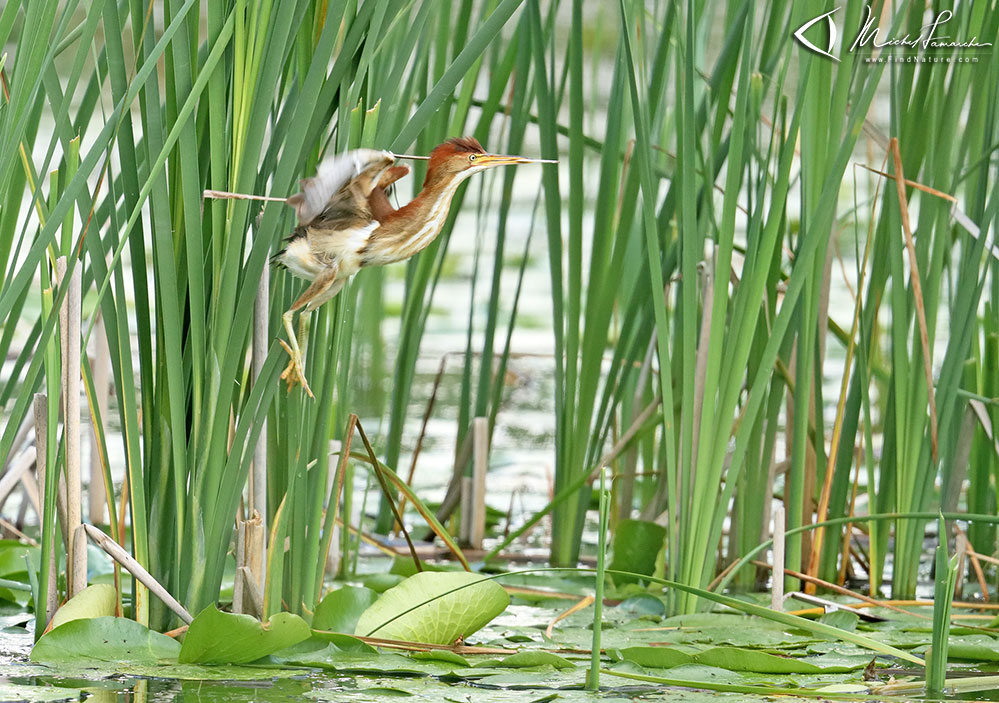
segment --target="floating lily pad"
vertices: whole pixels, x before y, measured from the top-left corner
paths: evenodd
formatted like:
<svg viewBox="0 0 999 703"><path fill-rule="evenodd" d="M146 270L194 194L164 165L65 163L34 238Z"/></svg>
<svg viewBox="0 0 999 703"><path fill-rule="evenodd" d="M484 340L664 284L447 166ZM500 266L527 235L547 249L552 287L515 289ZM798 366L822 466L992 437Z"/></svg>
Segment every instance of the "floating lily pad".
<svg viewBox="0 0 999 703"><path fill-rule="evenodd" d="M201 611L190 625L179 654L179 663L224 664L242 664L254 661L309 638L311 630L306 622L299 616L289 613L277 613L264 625L249 615L220 612L213 604Z"/></svg>
<svg viewBox="0 0 999 703"><path fill-rule="evenodd" d="M337 632L320 631L316 630L313 635L307 643L319 642L321 646L314 646L310 648L313 650L323 649L329 644L335 645L336 648L343 651L360 652L367 652L372 653L376 651L374 647L366 643L357 637ZM309 647L305 647L306 643L303 643L299 646L303 647L302 651L308 651ZM283 651L278 654L284 654Z"/></svg>
<svg viewBox="0 0 999 703"><path fill-rule="evenodd" d="M364 575L361 579L364 586L378 593L383 593L391 588L400 584L406 578L400 575L384 572Z"/></svg>
<svg viewBox="0 0 999 703"><path fill-rule="evenodd" d="M410 657L414 659L438 661L444 662L462 667L469 667L470 663L466 658L450 650L432 650L428 651L419 651L411 653Z"/></svg>
<svg viewBox="0 0 999 703"><path fill-rule="evenodd" d="M361 615L354 632L359 635L437 644L450 644L481 629L509 605L509 597L502 587L480 575L463 572L443 573L423 572L411 577L386 592Z"/></svg>
<svg viewBox="0 0 999 703"><path fill-rule="evenodd" d="M992 645L981 643L975 643L961 642L955 643L952 641L948 647L948 658L952 659L967 660L981 662L999 662L999 644L994 641Z"/></svg>
<svg viewBox="0 0 999 703"><path fill-rule="evenodd" d="M845 610L837 610L825 614L818 619L818 622L832 626L850 632L856 631L860 619L858 614Z"/></svg>
<svg viewBox="0 0 999 703"><path fill-rule="evenodd" d="M129 664L117 668L120 673L132 676L190 681L267 681L303 675L302 669L284 668L276 668L272 666L218 665L183 664L165 664L156 666L133 664Z"/></svg>
<svg viewBox="0 0 999 703"><path fill-rule="evenodd" d="M863 659L851 664L838 663L823 665L807 659L775 655L759 651L730 647L714 647L698 653L695 657L697 663L710 666L714 666L734 671L742 671L762 673L790 674L799 673L843 673L862 668L868 661Z"/></svg>
<svg viewBox="0 0 999 703"><path fill-rule="evenodd" d="M40 686L22 685L0 682L0 700L7 701L22 701L26 703L63 701L79 701L84 693L80 689L49 686Z"/></svg>
<svg viewBox="0 0 999 703"><path fill-rule="evenodd" d="M400 654L388 653L346 652L331 646L324 650L302 654L296 657L285 659L285 663L333 670L339 673L380 675L385 676L422 676L448 673L456 667L450 663L438 660L420 660Z"/></svg>
<svg viewBox="0 0 999 703"><path fill-rule="evenodd" d="M625 661L630 661L644 667L657 668L670 668L686 664L694 664L694 657L689 651L675 647L634 646L621 649L620 654Z"/></svg>
<svg viewBox="0 0 999 703"><path fill-rule="evenodd" d="M176 660L181 648L180 644L171 638L151 630L132 620L112 616L73 620L55 628L40 638L32 650L30 657L32 661L45 664L92 666L96 663L114 663L127 662L152 664L164 661Z"/></svg>
<svg viewBox="0 0 999 703"><path fill-rule="evenodd" d="M498 666L509 668L528 668L550 666L556 669L572 669L576 667L574 663L560 656L550 652L542 651L529 651L527 652L521 652L505 657L499 662Z"/></svg>

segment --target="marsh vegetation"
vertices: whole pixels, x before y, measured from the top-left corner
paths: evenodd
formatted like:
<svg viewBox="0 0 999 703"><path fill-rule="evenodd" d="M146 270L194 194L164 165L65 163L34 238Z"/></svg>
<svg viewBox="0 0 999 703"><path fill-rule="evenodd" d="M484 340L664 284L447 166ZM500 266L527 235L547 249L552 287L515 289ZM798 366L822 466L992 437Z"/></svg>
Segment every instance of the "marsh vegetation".
<svg viewBox="0 0 999 703"><path fill-rule="evenodd" d="M941 18L962 47L850 45L871 11L852 0L793 37L827 8L792 2L297 0L9 0L0 9L0 419L0 513L9 541L0 545L0 592L19 651L35 639L34 664L13 663L2 698L152 696L159 690L143 678L268 680L275 698L365 699L385 695L508 695L511 700L571 700L598 686L619 697L702 696L694 688L744 695L885 696L997 689L994 673L999 485L999 165L999 12L994 3L873 3L881 38L916 37ZM326 156L362 147L416 155L463 134L497 152L559 161L492 171L458 190L440 238L405 264L363 270L311 317L303 341L312 397L283 385L282 316L305 286L268 263L294 225L294 211L279 202L205 198L206 190L287 198ZM889 622L867 623L852 607L824 613L770 601L772 592L806 591L865 606ZM87 543L94 526L151 576L142 581ZM397 204L418 193L426 167L415 161L413 176L396 184ZM123 687L89 685L111 673L134 677ZM179 685L162 693L195 700L201 689ZM126 641L124 651L100 649L109 633ZM177 609L149 591L150 583L176 598ZM253 694L207 688L206 698Z"/></svg>

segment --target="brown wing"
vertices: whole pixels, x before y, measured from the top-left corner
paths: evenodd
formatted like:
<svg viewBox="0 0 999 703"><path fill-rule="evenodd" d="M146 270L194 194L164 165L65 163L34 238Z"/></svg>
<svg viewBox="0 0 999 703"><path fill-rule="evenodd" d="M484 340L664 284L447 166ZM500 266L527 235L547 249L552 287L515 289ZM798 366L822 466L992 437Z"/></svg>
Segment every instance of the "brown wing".
<svg viewBox="0 0 999 703"><path fill-rule="evenodd" d="M295 209L299 226L309 225L323 228L354 224L360 219L371 220L367 199L383 174L394 162L394 156L389 152L366 149L358 149L335 156L322 162L317 170L316 176L300 181L302 191L288 198L287 203Z"/></svg>

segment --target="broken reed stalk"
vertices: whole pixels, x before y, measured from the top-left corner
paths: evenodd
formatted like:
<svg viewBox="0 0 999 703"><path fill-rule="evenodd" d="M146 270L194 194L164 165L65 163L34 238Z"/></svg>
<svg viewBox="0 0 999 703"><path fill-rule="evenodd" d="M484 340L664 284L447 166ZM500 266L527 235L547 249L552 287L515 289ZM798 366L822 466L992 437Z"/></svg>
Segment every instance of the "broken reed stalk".
<svg viewBox="0 0 999 703"><path fill-rule="evenodd" d="M470 544L475 549L482 549L485 534L486 520L486 475L488 467L489 443L489 422L487 417L476 417L473 422L473 473L471 485L471 513L468 517L470 524Z"/></svg>
<svg viewBox="0 0 999 703"><path fill-rule="evenodd" d="M227 199L250 200L266 201L271 202L286 202L286 198L237 193L210 189L206 189L203 193L203 198L218 199Z"/></svg>
<svg viewBox="0 0 999 703"><path fill-rule="evenodd" d="M118 544L107 535L93 525L83 524L83 528L88 536L113 559L117 562L159 599L186 624L190 624L193 618L190 614L155 578Z"/></svg>
<svg viewBox="0 0 999 703"><path fill-rule="evenodd" d="M237 193L212 189L205 189L203 192L203 198L214 199L226 199L253 200L271 202L287 202L287 198L284 197ZM429 160L429 156L408 155L400 154L391 154L395 159Z"/></svg>
<svg viewBox="0 0 999 703"><path fill-rule="evenodd" d="M260 433L254 452L249 488L250 517L259 518L263 537L253 542L254 550L258 553L249 557L250 562L257 565L259 573L253 573L258 587L262 591L265 581L267 518L267 422L266 417L262 420ZM254 303L252 349L253 382L256 384L264 366L269 346L269 301L270 297L269 268L265 266L259 282Z"/></svg>
<svg viewBox="0 0 999 703"><path fill-rule="evenodd" d="M36 471L41 497L42 510L44 510L44 501L47 465L47 429L48 407L47 397L45 393L35 393L33 400L33 404L36 440ZM47 565L43 568L47 570L47 579L39 581L46 584L43 628L51 619L58 605L56 575L55 550L51 548ZM44 525L47 518L41 511L39 515L39 525Z"/></svg>
<svg viewBox="0 0 999 703"><path fill-rule="evenodd" d="M60 286L68 284L68 290L60 309L60 318L62 353L62 374L64 421L63 425L66 471L67 556L67 593L70 598L87 586L86 544L82 536L78 536L77 529L82 522L80 394L81 384L80 334L81 320L81 271L76 267L72 275L66 280L67 257L58 257L57 262L57 273Z"/></svg>

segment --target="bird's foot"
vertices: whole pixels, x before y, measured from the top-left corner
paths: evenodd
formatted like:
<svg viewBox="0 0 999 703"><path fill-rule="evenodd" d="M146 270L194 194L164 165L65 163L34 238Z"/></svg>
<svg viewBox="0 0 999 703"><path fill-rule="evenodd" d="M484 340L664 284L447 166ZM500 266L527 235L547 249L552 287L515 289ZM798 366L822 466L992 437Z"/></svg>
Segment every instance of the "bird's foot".
<svg viewBox="0 0 999 703"><path fill-rule="evenodd" d="M304 375L304 366L300 354L297 354L284 340L278 339L280 343L288 353L290 358L288 365L282 373L280 378L286 381L288 392L290 392L296 384L301 385L310 398L315 398Z"/></svg>

